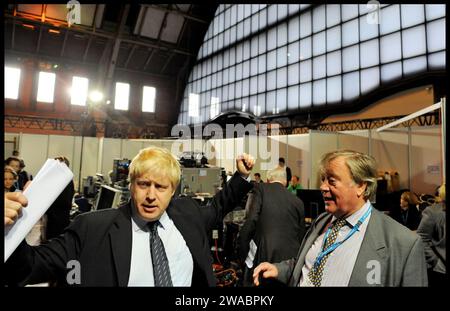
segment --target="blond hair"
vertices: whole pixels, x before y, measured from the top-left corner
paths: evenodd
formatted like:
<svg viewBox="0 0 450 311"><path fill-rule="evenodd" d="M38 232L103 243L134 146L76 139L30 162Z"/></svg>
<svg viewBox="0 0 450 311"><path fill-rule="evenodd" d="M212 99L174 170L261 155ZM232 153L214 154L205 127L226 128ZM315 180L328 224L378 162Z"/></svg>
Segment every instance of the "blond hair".
<svg viewBox="0 0 450 311"><path fill-rule="evenodd" d="M148 172L158 176L163 176L168 178L173 188L176 189L179 183L181 175L181 169L178 161L172 153L166 149L158 147L150 146L139 151L139 153L132 159L129 169L129 179L132 184L135 180L135 179L143 175Z"/></svg>
<svg viewBox="0 0 450 311"><path fill-rule="evenodd" d="M441 185L438 189L438 201L441 202L445 202L446 200L445 195L446 197L445 184L445 183Z"/></svg>
<svg viewBox="0 0 450 311"><path fill-rule="evenodd" d="M417 195L410 191L406 191L401 194L401 198L405 201L410 205L415 205L419 204L419 200L417 196Z"/></svg>
<svg viewBox="0 0 450 311"><path fill-rule="evenodd" d="M320 161L319 172L322 179L326 174L326 168L329 163L339 157L343 157L346 165L354 182L359 185L364 183L367 185L364 194L364 199L373 199L376 193L377 185L377 167L376 160L372 156L351 150L337 150L324 154Z"/></svg>

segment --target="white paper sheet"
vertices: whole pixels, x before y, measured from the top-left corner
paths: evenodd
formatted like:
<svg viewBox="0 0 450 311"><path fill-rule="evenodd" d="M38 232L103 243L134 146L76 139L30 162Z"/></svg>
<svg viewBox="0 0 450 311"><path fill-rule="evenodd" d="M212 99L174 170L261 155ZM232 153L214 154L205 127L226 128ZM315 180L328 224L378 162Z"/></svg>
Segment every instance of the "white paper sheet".
<svg viewBox="0 0 450 311"><path fill-rule="evenodd" d="M57 160L52 159L48 159L38 173L31 183L23 193L28 200L28 206L22 209L22 215L16 221L13 226L9 226L5 227L5 254L4 260L5 262L23 240L30 231L73 178L73 174L65 164Z"/></svg>

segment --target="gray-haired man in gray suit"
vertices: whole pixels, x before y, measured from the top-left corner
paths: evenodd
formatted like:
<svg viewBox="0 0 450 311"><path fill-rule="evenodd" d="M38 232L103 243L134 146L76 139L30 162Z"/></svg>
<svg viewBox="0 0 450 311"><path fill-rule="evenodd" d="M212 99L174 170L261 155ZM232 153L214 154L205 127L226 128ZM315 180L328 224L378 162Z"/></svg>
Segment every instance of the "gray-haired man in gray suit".
<svg viewBox="0 0 450 311"><path fill-rule="evenodd" d="M326 213L321 214L314 222L304 238L297 257L292 259L273 264L265 262L256 267L253 275L255 285L259 285L260 273L263 278L275 278L291 286L427 286L426 264L423 245L418 235L372 207L369 200L376 192L376 179L377 175L376 162L371 156L350 150L329 152L322 157L320 169L321 181L321 189L326 207Z"/></svg>

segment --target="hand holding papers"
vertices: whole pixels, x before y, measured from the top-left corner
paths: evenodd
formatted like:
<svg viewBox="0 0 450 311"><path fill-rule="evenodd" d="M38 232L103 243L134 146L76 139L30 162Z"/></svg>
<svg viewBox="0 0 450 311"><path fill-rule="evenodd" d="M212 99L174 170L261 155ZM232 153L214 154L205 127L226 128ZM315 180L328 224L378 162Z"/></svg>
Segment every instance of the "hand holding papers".
<svg viewBox="0 0 450 311"><path fill-rule="evenodd" d="M73 174L65 164L53 159L48 159L38 173L33 181L23 193L28 200L28 207L22 210L22 216L18 218L14 225L9 227L5 227L5 255L4 260L5 262L18 246L32 228L44 214L46 211L73 178Z"/></svg>

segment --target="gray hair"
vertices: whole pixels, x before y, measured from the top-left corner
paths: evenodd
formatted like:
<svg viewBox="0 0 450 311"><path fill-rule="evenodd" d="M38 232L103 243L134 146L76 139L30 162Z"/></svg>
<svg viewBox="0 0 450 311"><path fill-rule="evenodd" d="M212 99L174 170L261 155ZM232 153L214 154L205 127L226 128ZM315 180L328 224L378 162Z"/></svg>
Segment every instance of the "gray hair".
<svg viewBox="0 0 450 311"><path fill-rule="evenodd" d="M267 177L271 183L272 182L276 181L281 182L285 185L287 180L286 170L282 168L276 168L267 172Z"/></svg>
<svg viewBox="0 0 450 311"><path fill-rule="evenodd" d="M354 182L359 185L365 183L367 186L364 195L364 199L373 199L376 193L377 185L377 165L376 161L372 156L351 150L336 150L338 151L329 152L322 156L320 163L319 171L321 177L325 176L326 166L333 160L339 157L343 157L348 168L349 168L350 174Z"/></svg>

